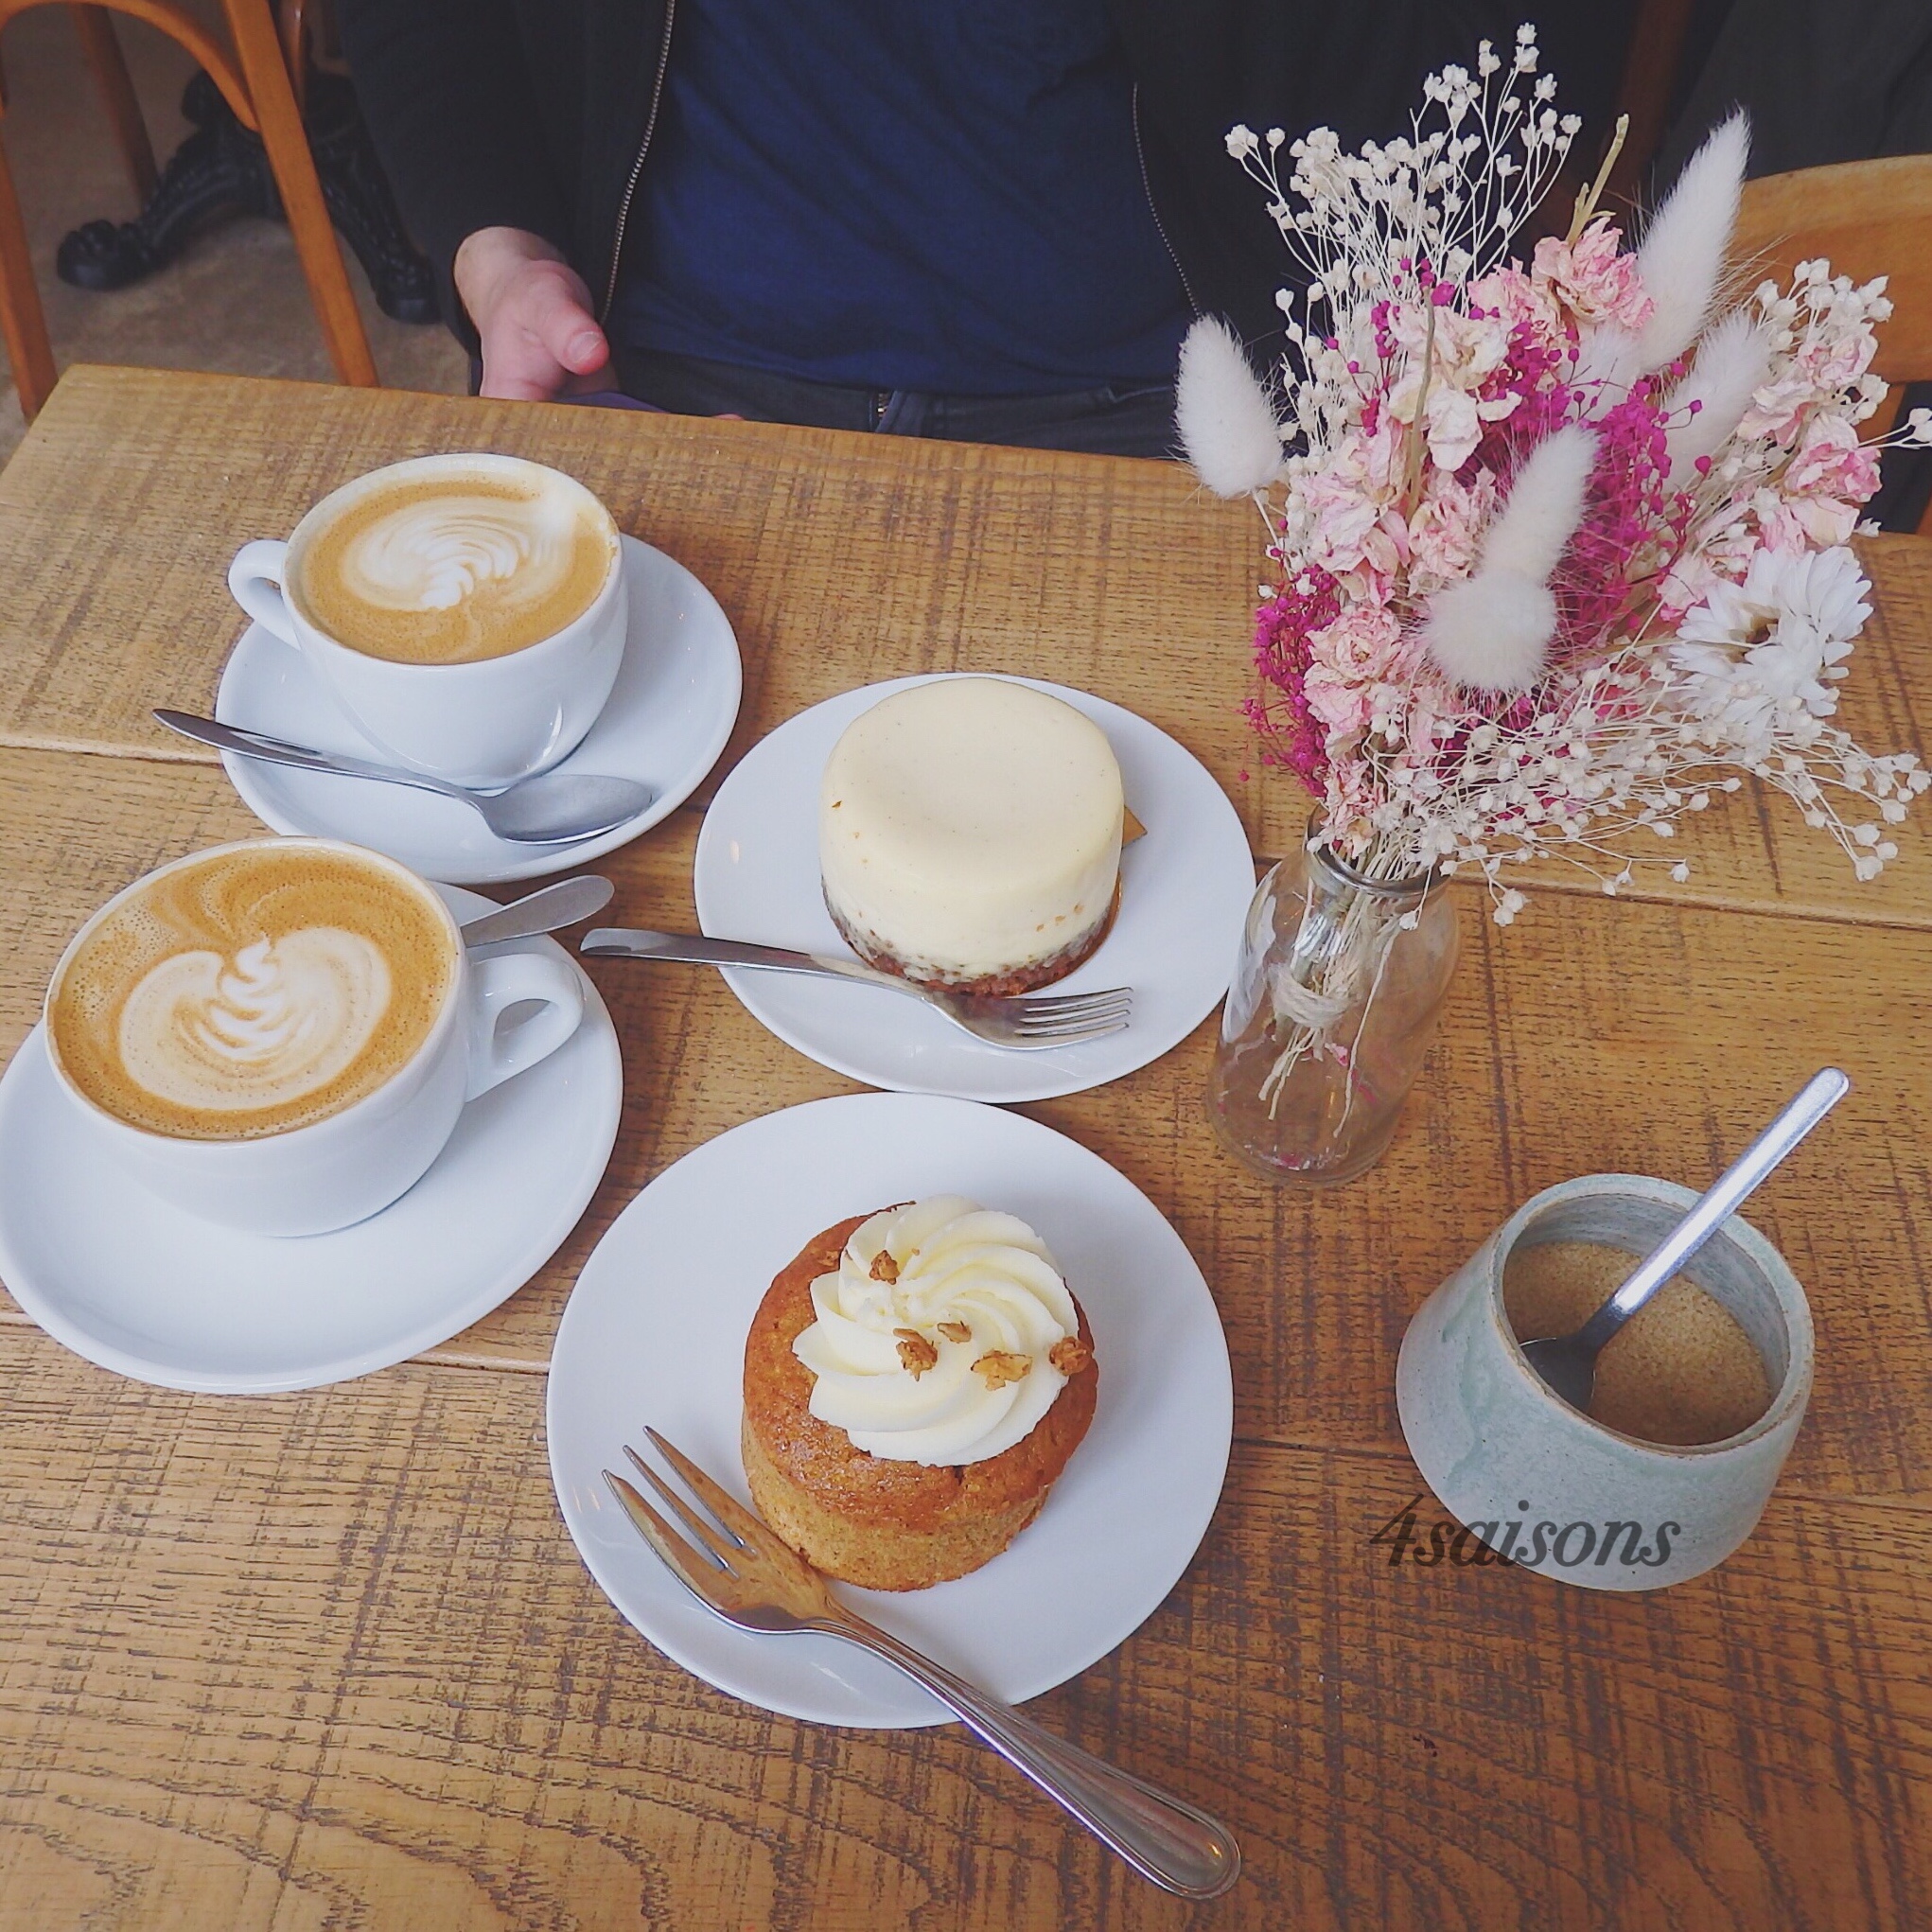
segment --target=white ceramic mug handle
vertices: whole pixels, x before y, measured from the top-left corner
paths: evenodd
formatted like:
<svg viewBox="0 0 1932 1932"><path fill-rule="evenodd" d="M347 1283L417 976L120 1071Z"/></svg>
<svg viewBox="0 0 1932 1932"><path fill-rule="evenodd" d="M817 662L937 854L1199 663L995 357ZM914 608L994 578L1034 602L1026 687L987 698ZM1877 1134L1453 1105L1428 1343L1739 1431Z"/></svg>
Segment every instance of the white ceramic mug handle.
<svg viewBox="0 0 1932 1932"><path fill-rule="evenodd" d="M465 1099L473 1099L549 1056L573 1035L582 1020L584 1002L581 978L567 959L534 951L469 960L470 989L469 1070ZM544 1010L500 1032L499 1022L506 1008L527 1001L542 1001Z"/></svg>
<svg viewBox="0 0 1932 1932"><path fill-rule="evenodd" d="M263 539L247 542L237 554L229 567L228 581L232 595L252 619L283 641L296 647L298 641L286 601L283 586L289 546L286 541Z"/></svg>

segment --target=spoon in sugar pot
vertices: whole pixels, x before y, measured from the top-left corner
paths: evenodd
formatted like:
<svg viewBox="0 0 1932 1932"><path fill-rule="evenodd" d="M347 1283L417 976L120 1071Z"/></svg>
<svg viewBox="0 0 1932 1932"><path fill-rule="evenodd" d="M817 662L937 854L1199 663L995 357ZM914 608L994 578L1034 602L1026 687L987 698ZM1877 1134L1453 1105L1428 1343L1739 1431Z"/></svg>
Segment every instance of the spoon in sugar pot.
<svg viewBox="0 0 1932 1932"><path fill-rule="evenodd" d="M1593 1393L1597 1359L1604 1347L1673 1275L1703 1247L1738 1207L1851 1088L1843 1071L1828 1067L1818 1072L1588 1321L1571 1334L1519 1344L1525 1358L1550 1389L1572 1407L1587 1414Z"/></svg>

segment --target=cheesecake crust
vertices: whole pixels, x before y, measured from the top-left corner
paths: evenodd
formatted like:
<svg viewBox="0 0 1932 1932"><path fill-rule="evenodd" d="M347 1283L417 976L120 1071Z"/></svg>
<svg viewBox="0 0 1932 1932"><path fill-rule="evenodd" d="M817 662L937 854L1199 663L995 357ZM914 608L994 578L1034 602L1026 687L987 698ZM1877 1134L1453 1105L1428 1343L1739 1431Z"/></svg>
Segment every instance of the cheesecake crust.
<svg viewBox="0 0 1932 1932"><path fill-rule="evenodd" d="M915 984L953 992L987 997L1010 997L1045 986L1070 975L1092 957L1111 932L1120 908L1121 886L1117 879L1113 896L1102 919L1061 950L1032 963L1002 973L961 978L918 974L873 934L855 929L826 898L827 911L847 945L866 963Z"/></svg>

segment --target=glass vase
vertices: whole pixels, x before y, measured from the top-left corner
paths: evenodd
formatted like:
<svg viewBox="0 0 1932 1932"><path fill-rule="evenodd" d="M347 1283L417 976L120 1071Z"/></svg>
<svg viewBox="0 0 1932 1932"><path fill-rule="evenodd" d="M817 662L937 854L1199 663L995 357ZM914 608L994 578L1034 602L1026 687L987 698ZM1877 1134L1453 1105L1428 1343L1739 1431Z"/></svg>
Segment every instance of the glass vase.
<svg viewBox="0 0 1932 1932"><path fill-rule="evenodd" d="M1208 1112L1219 1139L1239 1161L1268 1179L1316 1186L1347 1182L1365 1172L1383 1153L1428 1050L1458 954L1458 922L1451 895L1432 873L1384 879L1352 867L1320 845L1308 842L1265 875L1251 905L1209 1082Z"/></svg>

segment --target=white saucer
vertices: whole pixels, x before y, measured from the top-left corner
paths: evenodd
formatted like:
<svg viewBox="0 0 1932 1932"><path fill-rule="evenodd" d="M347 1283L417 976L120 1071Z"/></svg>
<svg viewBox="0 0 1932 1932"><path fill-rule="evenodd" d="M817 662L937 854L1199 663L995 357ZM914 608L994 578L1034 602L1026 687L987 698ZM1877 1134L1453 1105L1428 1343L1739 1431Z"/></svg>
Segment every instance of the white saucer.
<svg viewBox="0 0 1932 1932"><path fill-rule="evenodd" d="M739 1440L744 1339L769 1282L814 1235L846 1217L896 1202L954 1190L1022 1216L1045 1236L1088 1314L1100 1375L1096 1419L1035 1521L982 1571L926 1591L890 1594L840 1588L864 1615L1011 1703L1036 1696L1106 1656L1162 1603L1195 1554L1220 1497L1232 1436L1229 1356L1213 1299L1181 1238L1141 1192L1098 1156L1027 1117L951 1099L870 1094L819 1100L749 1121L694 1150L654 1180L615 1222L586 1264L558 1327L550 1371L547 1419L553 1475L569 1530L592 1574L628 1622L675 1660L726 1693L795 1719L866 1727L910 1727L946 1721L942 1708L889 1667L827 1636L761 1636L729 1626L696 1601L639 1536L602 1481L649 1423L744 1499Z"/></svg>
<svg viewBox="0 0 1932 1932"><path fill-rule="evenodd" d="M673 812L702 782L729 740L741 699L742 667L734 632L720 606L697 578L663 553L626 536L621 541L629 582L629 641L612 694L589 735L558 768L632 778L656 787L655 801L640 816L596 837L561 845L535 847L497 839L466 805L416 789L291 769L223 753L223 766L242 800L275 832L338 837L386 852L429 878L467 884L502 882L544 875L589 861L628 842ZM217 719L317 748L387 761L335 702L298 652L252 624L236 645L222 675L216 702Z"/></svg>
<svg viewBox="0 0 1932 1932"><path fill-rule="evenodd" d="M613 1024L588 977L583 1025L561 1049L466 1107L448 1148L415 1186L381 1214L339 1233L295 1238L249 1236L176 1210L126 1176L98 1147L95 1129L56 1084L37 1026L0 1079L0 1278L30 1316L57 1340L93 1362L141 1381L202 1392L273 1392L335 1383L402 1361L456 1335L519 1289L560 1245L587 1206L608 1163L622 1107L622 1065ZM450 887L444 895L461 920L487 908L481 896ZM541 939L502 950L562 949Z"/></svg>
<svg viewBox="0 0 1932 1932"><path fill-rule="evenodd" d="M1122 852L1122 900L1114 929L1089 961L1046 991L1057 993L1129 985L1134 991L1133 1023L1123 1032L1049 1052L1004 1050L980 1042L905 995L829 981L739 970L723 975L744 1005L779 1038L825 1066L879 1088L1006 1103L1054 1098L1114 1080L1160 1057L1191 1031L1226 992L1256 881L1248 841L1232 803L1206 769L1175 740L1129 711L1080 691L1021 679L1075 706L1105 730L1121 767L1128 803L1147 831ZM704 819L695 857L694 897L701 928L709 936L842 955L848 950L822 904L817 851L818 790L825 761L847 724L886 695L930 678L909 677L846 693L791 718L753 747L724 782Z"/></svg>

